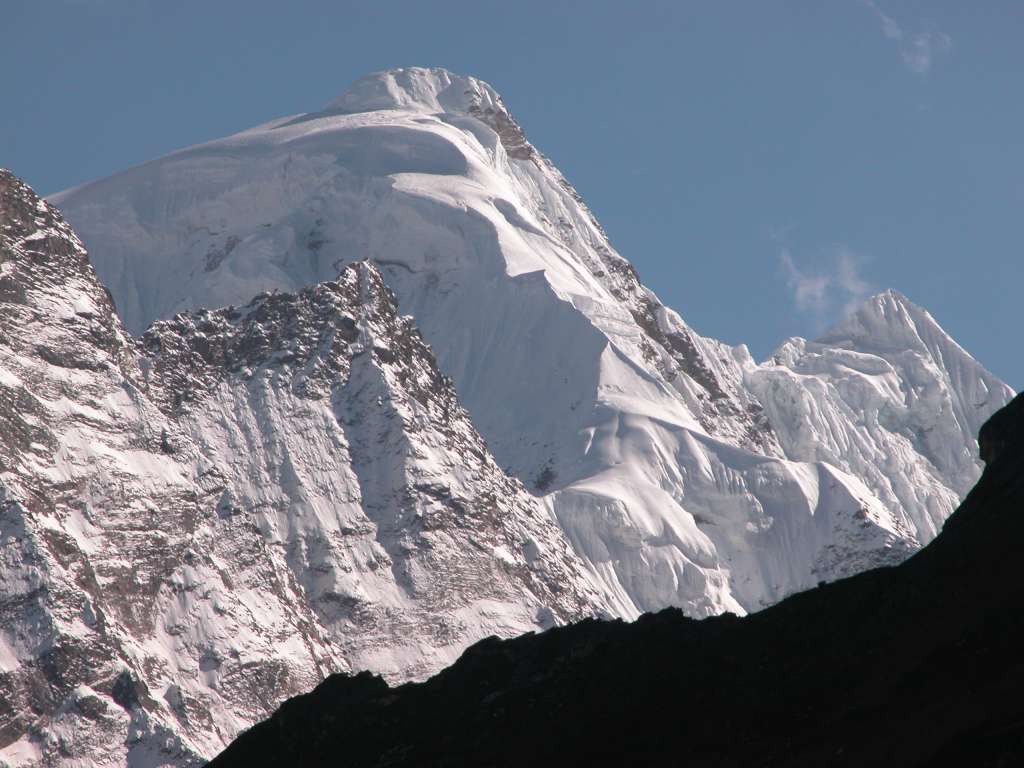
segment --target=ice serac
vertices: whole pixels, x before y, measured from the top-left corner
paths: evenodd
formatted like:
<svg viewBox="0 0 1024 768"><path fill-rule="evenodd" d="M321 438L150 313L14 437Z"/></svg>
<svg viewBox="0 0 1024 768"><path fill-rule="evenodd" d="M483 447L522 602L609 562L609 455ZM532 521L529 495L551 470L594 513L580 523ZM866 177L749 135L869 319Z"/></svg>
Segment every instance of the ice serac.
<svg viewBox="0 0 1024 768"><path fill-rule="evenodd" d="M876 498L881 500L920 544L925 544L937 534L947 516L980 475L981 466L974 436L988 417L1011 399L1013 391L986 370L940 328L934 317L897 292L891 290L871 298L816 342L791 338L778 349L769 362L749 374L749 384L762 402L787 455L797 460L826 462L861 478Z"/></svg>
<svg viewBox="0 0 1024 768"><path fill-rule="evenodd" d="M496 465L410 319L399 316L392 296L371 264L349 264L337 279L294 294L266 294L239 308L183 314L157 324L139 341L125 332L78 239L55 210L14 177L0 171L0 662L0 761L13 765L199 765L288 696L306 690L332 671L370 667L398 681L422 676L451 661L467 644L490 634L511 635L609 611L545 507Z"/></svg>
<svg viewBox="0 0 1024 768"><path fill-rule="evenodd" d="M407 68L369 75L320 111L284 118L221 140L184 150L55 197L82 235L129 328L139 333L151 321L203 306L242 305L260 291L293 291L334 279L345 266L369 258L395 292L402 311L413 316L499 465L541 497L615 610L623 617L673 604L696 616L754 610L799 589L869 566L903 559L952 508L965 483L933 463L937 443L893 429L904 462L885 460L844 383L828 401L838 447L852 439L867 441L864 461L843 461L841 450L816 452L801 446L797 406L830 386L825 375L802 375L773 362L765 374L742 346L733 348L698 334L642 284L632 266L617 253L578 193L528 140L498 94L484 82L438 69ZM936 481L913 488L919 507L904 509L899 487L909 468ZM897 412L908 402L901 373L882 394ZM1007 389L996 383L975 416L983 418L1005 402ZM951 450L959 456L977 452L972 433L963 432ZM790 376L800 395L772 397L777 378ZM871 344L859 336L845 353L852 357ZM979 470L972 457L960 465L965 477ZM976 385L957 380L958 393ZM840 339L825 345L840 355Z"/></svg>

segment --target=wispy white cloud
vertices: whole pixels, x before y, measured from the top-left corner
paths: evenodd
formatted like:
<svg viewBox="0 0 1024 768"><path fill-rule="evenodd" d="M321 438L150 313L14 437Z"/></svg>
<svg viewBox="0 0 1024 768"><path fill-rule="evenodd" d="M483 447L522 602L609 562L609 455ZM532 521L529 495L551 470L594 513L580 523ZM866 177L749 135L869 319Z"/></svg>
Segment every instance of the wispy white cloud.
<svg viewBox="0 0 1024 768"><path fill-rule="evenodd" d="M895 19L884 12L875 0L861 0L863 5L870 9L878 20L883 35L888 39L894 41L898 47L901 58L909 70L918 75L924 76L928 74L936 57L952 50L953 41L949 35L936 29L929 29L908 33Z"/></svg>
<svg viewBox="0 0 1024 768"><path fill-rule="evenodd" d="M847 315L854 311L874 292L874 288L861 276L860 271L863 260L844 246L839 252L836 259L836 270L834 284L836 288L845 299L841 309L841 315Z"/></svg>
<svg viewBox="0 0 1024 768"><path fill-rule="evenodd" d="M793 298L797 308L801 311L822 314L827 304L827 292L832 278L827 275L809 275L802 271L795 263L789 250L784 248L780 253L780 261L787 276L787 283L793 294Z"/></svg>
<svg viewBox="0 0 1024 768"><path fill-rule="evenodd" d="M884 13L878 5L870 0L864 0L864 4L874 12L878 18L884 36L892 40L901 41L904 39L904 33L902 27L891 17Z"/></svg>
<svg viewBox="0 0 1024 768"><path fill-rule="evenodd" d="M939 54L948 52L952 47L952 40L949 35L938 31L924 31L913 34L901 49L901 55L906 66L913 72L920 75L925 75L930 71L934 57Z"/></svg>
<svg viewBox="0 0 1024 768"><path fill-rule="evenodd" d="M854 311L873 291L872 285L860 274L863 259L843 244L830 253L814 271L797 265L789 248L783 246L779 253L779 260L797 310L813 316L819 325L834 320L837 315L845 315Z"/></svg>

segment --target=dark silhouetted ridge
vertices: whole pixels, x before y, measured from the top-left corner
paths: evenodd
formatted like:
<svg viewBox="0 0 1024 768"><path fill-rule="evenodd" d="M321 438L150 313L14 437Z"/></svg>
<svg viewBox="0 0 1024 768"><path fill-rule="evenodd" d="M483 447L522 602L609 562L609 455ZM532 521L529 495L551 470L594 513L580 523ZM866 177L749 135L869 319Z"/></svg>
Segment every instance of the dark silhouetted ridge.
<svg viewBox="0 0 1024 768"><path fill-rule="evenodd" d="M643 616L634 623L591 621L505 641L490 638L471 647L455 664L425 683L390 688L374 675L332 676L308 695L289 700L270 718L239 737L211 766L329 765L334 766L510 766L552 764L721 766L930 765L1012 766L1024 761L1024 688L1021 549L1024 538L1024 400L1019 396L982 428L981 446L988 465L981 479L932 544L901 566L879 569L808 591L745 619L728 616L693 621L674 609Z"/></svg>

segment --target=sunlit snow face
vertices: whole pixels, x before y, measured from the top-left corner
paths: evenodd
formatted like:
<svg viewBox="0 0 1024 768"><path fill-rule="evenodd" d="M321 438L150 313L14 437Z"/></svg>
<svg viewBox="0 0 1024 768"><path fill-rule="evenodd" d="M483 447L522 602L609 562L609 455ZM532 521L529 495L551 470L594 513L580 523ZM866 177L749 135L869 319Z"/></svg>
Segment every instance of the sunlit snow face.
<svg viewBox="0 0 1024 768"><path fill-rule="evenodd" d="M174 155L59 198L87 238L131 328L140 329L154 317L204 305L243 304L259 290L295 290L336 276L346 265L369 257L418 324L500 466L540 495L623 616L668 604L685 605L692 614L753 610L803 586L902 554L931 537L977 470L971 419L959 417L982 390L999 393L980 409L997 408L1005 389L898 297L855 321L870 329L815 345L801 341L787 345L771 364L757 365L744 351L698 335L638 281L635 270L614 251L592 214L554 166L530 147L488 85L439 70L410 69L371 75L322 112L281 120Z"/></svg>

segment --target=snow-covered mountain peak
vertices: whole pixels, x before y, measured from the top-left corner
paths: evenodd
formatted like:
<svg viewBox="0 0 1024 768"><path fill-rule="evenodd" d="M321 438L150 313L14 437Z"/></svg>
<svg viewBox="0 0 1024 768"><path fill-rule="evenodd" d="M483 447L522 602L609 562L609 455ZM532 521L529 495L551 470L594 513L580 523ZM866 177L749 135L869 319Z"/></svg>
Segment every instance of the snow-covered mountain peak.
<svg viewBox="0 0 1024 768"><path fill-rule="evenodd" d="M927 310L919 306L897 291L891 289L868 299L856 310L817 340L816 346L850 351L887 360L901 376L908 396L925 397L939 384L949 389L954 415L966 438L976 435L994 403L1003 404L1012 398L1013 390L989 372L952 337Z"/></svg>
<svg viewBox="0 0 1024 768"><path fill-rule="evenodd" d="M473 77L458 75L442 68L409 67L380 71L361 77L342 95L327 105L325 109L353 113L381 110L397 110L435 113L471 114L474 110L503 109L500 97L490 85Z"/></svg>
<svg viewBox="0 0 1024 768"><path fill-rule="evenodd" d="M898 558L932 535L980 471L971 424L1000 407L1009 390L969 360L920 321L911 339L936 339L933 351L891 340L871 347L852 329L848 341L791 341L788 354L758 367L745 351L699 335L641 282L633 266L617 252L577 191L527 139L492 88L477 80L436 69L401 69L369 75L320 113L288 118L174 154L53 197L79 231L131 331L189 309L248 304L255 294L276 290L299 296L316 284L344 283L346 266L369 259L394 293L400 314L411 316L467 413L458 423L480 435L498 467L530 489L558 522L619 616L676 604L694 615L756 609L800 588ZM394 445L396 470L367 484L402 499L405 471L435 472L410 456L406 429L444 417L446 397L433 397L417 383L437 384L430 365L394 367L386 342L403 334L397 320L375 324L363 298L353 308L356 338L347 349L351 400L338 417L358 475L372 477L360 458L366 446ZM307 398L295 360L286 381L279 365L259 363L259 378L231 377L231 392L249 392L241 415L226 421L212 408L228 395L196 398L196 441L229 436L223 422L247 430L275 403L317 411L325 402ZM320 460L288 423L299 476ZM436 478L457 474L466 441L446 452ZM359 421L357 406L390 415L385 421ZM270 401L261 394L263 380L282 382ZM231 339L243 339L248 324L229 322ZM888 329L872 308L861 324ZM394 441L382 442L378 428L394 425ZM978 414L954 418L968 401ZM182 328L199 350L204 337ZM326 511L336 493L321 496Z"/></svg>
<svg viewBox="0 0 1024 768"><path fill-rule="evenodd" d="M793 337L780 346L768 363L748 375L748 382L763 405L789 458L825 461L865 480L875 495L903 517L903 522L920 543L926 543L937 534L950 509L976 480L981 470L975 436L989 414L1013 398L1012 390L983 367L942 328L932 315L893 289L871 297L815 342Z"/></svg>
<svg viewBox="0 0 1024 768"><path fill-rule="evenodd" d="M839 346L849 346L853 348L903 349L923 347L926 338L942 337L952 342L952 338L945 332L931 314L897 291L890 289L869 298L819 338L818 342Z"/></svg>
<svg viewBox="0 0 1024 768"><path fill-rule="evenodd" d="M891 353L925 349L924 337L941 338L957 344L941 327L931 314L894 289L888 289L864 300L845 314L828 329L813 340L800 337L790 337L780 344L770 359L771 364L791 366L810 349L817 350L826 348L841 356L843 350L859 353Z"/></svg>

